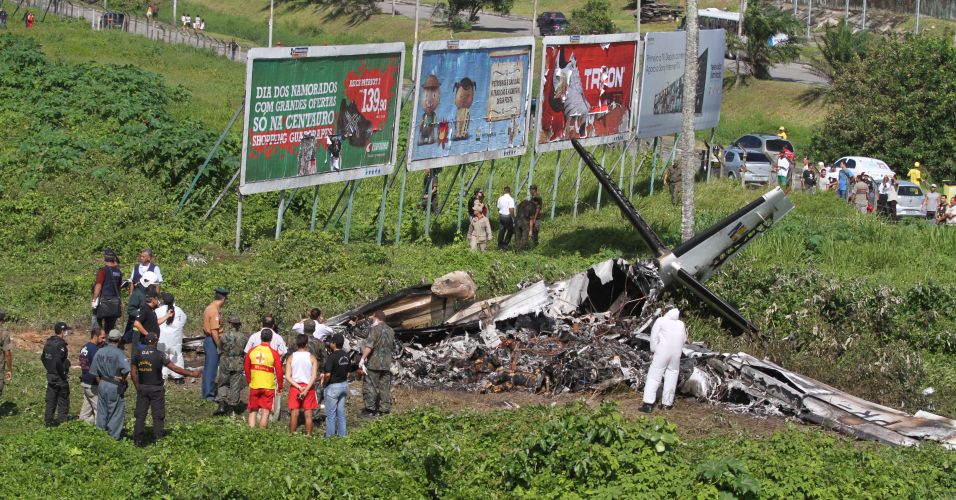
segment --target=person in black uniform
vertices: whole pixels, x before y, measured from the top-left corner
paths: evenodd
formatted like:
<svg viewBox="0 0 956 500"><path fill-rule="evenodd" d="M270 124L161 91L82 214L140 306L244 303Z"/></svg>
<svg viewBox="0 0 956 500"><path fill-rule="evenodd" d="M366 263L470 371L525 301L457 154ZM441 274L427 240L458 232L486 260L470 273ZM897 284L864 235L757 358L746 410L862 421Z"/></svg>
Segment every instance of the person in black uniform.
<svg viewBox="0 0 956 500"><path fill-rule="evenodd" d="M48 338L41 353L41 361L46 370L47 382L45 414L45 425L51 427L60 424L68 419L69 401L69 386L68 377L70 365L67 344L63 337L71 332L71 328L63 322L57 322L54 327L54 335ZM54 412L58 412L58 417L54 419Z"/></svg>
<svg viewBox="0 0 956 500"><path fill-rule="evenodd" d="M162 318L158 318L154 310L160 306L159 293L155 290L151 289L147 291L144 307L141 307L138 315L134 321L133 326L133 337L134 353L142 347L140 336L144 337L150 333L154 333L158 336L160 332L160 324L174 316L174 309L168 308L166 313Z"/></svg>
<svg viewBox="0 0 956 500"><path fill-rule="evenodd" d="M165 408L165 391L161 368L165 367L174 372L184 376L197 378L201 376L202 372L198 370L187 370L172 363L166 354L157 348L158 334L151 332L145 336L146 342L145 346L134 355L131 367L132 380L137 392L137 396L135 409L134 442L138 445L144 445L145 421L148 412L152 410L153 428L154 439L159 440L164 436Z"/></svg>

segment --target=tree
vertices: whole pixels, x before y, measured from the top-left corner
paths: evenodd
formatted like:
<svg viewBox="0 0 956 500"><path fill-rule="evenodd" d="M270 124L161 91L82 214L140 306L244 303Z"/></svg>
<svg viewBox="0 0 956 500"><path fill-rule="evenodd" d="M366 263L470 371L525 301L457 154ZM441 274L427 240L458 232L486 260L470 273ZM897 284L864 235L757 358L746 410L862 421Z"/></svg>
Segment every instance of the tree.
<svg viewBox="0 0 956 500"><path fill-rule="evenodd" d="M376 0L275 0L275 4L285 4L297 9L310 6L314 6L316 11L321 11L326 13L326 17L331 20L335 20L343 18L347 18L350 25L356 25L369 19L372 15L380 13Z"/></svg>
<svg viewBox="0 0 956 500"><path fill-rule="evenodd" d="M471 25L479 20L479 12L483 10L490 10L496 13L503 14L509 14L515 0L448 0L435 6L435 15L444 21L448 26L454 30L464 30L471 29Z"/></svg>
<svg viewBox="0 0 956 500"><path fill-rule="evenodd" d="M814 72L832 82L836 79L837 75L843 72L849 64L858 62L866 57L870 38L867 31L860 30L856 32L844 22L833 26L827 26L823 36L817 44L820 54L811 59L810 66Z"/></svg>
<svg viewBox="0 0 956 500"><path fill-rule="evenodd" d="M617 28L611 18L611 6L608 0L588 0L581 8L573 10L565 33L583 35L617 33Z"/></svg>
<svg viewBox="0 0 956 500"><path fill-rule="evenodd" d="M743 22L744 46L746 54L751 66L751 74L757 79L770 79L769 68L776 64L794 61L799 57L802 40L800 33L802 29L801 23L788 11L779 9L771 4L766 0L757 0L750 4L745 13ZM767 41L779 34L784 34L789 38L786 43L771 46Z"/></svg>
<svg viewBox="0 0 956 500"><path fill-rule="evenodd" d="M811 150L818 158L831 160L850 154L880 158L885 161L902 176L916 160L926 166L929 175L936 180L956 178L956 165L953 160L956 147L956 51L949 39L907 35L905 37L875 38L866 59L848 62L834 80L830 92L832 106L828 117L811 142Z"/></svg>
<svg viewBox="0 0 956 500"><path fill-rule="evenodd" d="M682 241L686 241L694 237L694 215L695 209L694 186L697 162L695 150L695 109L696 99L692 98L697 87L697 65L693 63L698 59L698 39L699 35L697 15L697 0L687 0L685 21L686 43L684 61L682 108L682 130L680 150L682 163L681 188L682 203L681 218L681 231Z"/></svg>

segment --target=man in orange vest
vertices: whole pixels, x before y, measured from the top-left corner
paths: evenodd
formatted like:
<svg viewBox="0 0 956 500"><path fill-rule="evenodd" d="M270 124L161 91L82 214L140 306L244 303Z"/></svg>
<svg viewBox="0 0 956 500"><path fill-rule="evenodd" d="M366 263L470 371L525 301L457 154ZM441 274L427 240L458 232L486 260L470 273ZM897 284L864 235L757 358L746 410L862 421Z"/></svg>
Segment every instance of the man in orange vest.
<svg viewBox="0 0 956 500"><path fill-rule="evenodd" d="M280 354L270 346L273 333L270 329L264 329L261 333L261 344L249 350L245 358L244 365L245 376L250 390L247 407L249 411L248 422L250 427L256 427L257 415L259 422L259 426L263 428L267 427L277 390L281 395L283 379L283 371Z"/></svg>

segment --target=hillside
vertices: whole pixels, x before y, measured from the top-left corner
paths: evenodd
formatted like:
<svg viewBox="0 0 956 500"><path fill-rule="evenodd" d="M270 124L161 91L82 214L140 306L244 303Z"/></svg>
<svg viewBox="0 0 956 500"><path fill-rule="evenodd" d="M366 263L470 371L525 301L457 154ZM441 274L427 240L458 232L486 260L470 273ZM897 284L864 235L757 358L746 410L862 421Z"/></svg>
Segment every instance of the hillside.
<svg viewBox="0 0 956 500"><path fill-rule="evenodd" d="M273 312L285 329L308 307L321 306L328 315L459 268L473 273L481 299L512 291L522 280L563 278L607 257L645 258L644 245L604 197L598 210L596 181L583 173L579 214L573 217L574 162L560 180L555 218L543 221L540 245L530 251L471 254L456 227L457 199L432 222L431 236L424 235L424 213L416 208L423 176L410 173L400 244L395 244L399 179L389 191L384 246L374 244L382 179L364 180L357 193L350 244L344 244L342 226L309 232L313 193L300 190L286 215L282 239L273 241L278 193L246 197L241 253L232 251L237 197L229 195L208 221L201 217L238 166L239 127L234 128L183 213L174 213L176 204L241 99L242 66L188 47L171 47L118 33L95 33L79 22L47 22L31 33L18 26L0 36L0 170L5 182L0 198L0 305L7 309L18 341L15 381L7 387L0 413L0 470L8 480L0 489L4 497L43 495L89 471L89 456L107 457L95 470L109 479L92 485L91 494L114 492L134 482L154 485L132 493L174 496L262 496L283 487L290 496L322 496L333 488L358 488L404 496L546 495L709 496L746 487L748 476L770 497L893 495L939 498L955 488L951 458L938 448L895 450L795 428L752 436L748 427L695 440L664 423L574 406L538 407L459 414L421 409L368 424L345 441L328 443L288 435L283 429L256 434L231 421L208 421L212 407L185 390L171 390L171 418L180 424L166 440L144 451L113 441L75 422L55 430L39 430L43 377L30 337L41 338L58 319L85 326L89 320L89 288L104 247L116 249L126 270L144 245L155 250L169 290L191 317L186 333L198 332L200 311L217 285L232 288L228 310L252 326L262 313ZM730 338L702 306L686 296L669 297L683 310L692 338L719 350L751 352L860 396L909 411L923 408L956 416L956 255L956 232L915 221L892 225L858 213L832 196L795 194L796 211L741 253L710 282L760 327L766 339ZM800 87L792 83L756 82L727 92L717 139L725 144L743 132L788 126L800 151L825 117L826 108L799 104ZM697 228L705 228L761 194L729 182L699 183ZM659 188L650 196L648 167L638 177L635 205L670 246L679 240L679 214ZM258 482L249 480L267 455L253 450L238 467L233 449L270 446L318 472L314 487L283 468L269 469ZM539 160L535 175L549 208L557 154ZM497 161L492 191L514 183L516 160ZM319 188L318 221L321 229L342 186ZM624 439L584 444L589 421ZM575 457L586 457L593 481L563 467ZM722 467L738 482L717 485L706 472ZM655 447L664 435L680 435L687 443ZM450 167L439 176L442 196L452 188ZM490 167L485 164L474 185L488 186ZM54 479L39 482L34 471L47 466ZM620 150L607 149L607 164L619 158ZM523 452L543 443L540 455Z"/></svg>

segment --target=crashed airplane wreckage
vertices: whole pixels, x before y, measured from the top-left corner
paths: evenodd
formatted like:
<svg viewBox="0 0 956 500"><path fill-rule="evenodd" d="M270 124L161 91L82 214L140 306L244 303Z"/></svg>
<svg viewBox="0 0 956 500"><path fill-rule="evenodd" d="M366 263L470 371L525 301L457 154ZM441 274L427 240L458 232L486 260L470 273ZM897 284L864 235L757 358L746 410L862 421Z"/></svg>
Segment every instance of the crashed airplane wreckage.
<svg viewBox="0 0 956 500"><path fill-rule="evenodd" d="M468 274L458 270L427 285L408 288L328 320L329 325L345 331L352 347L361 343L363 318L379 308L385 311L399 343L394 370L399 383L410 386L484 392L523 390L549 394L584 391L602 392L624 387L640 392L651 360L648 331L659 313L660 297L666 289L681 288L703 300L734 333L756 333L756 327L735 308L702 285L723 263L794 208L779 188L773 190L673 250L669 251L591 156L575 142L576 149L654 254L654 258L632 264L622 259L606 260L566 280L548 285L542 281L524 284L513 294L472 303L476 288ZM956 449L956 421L922 411L911 415L858 398L745 353L715 353L699 345L686 345L681 364L679 394L764 414L788 415L854 436L896 445L911 446L926 438Z"/></svg>

